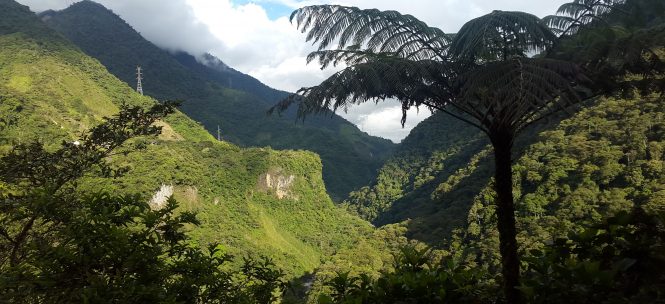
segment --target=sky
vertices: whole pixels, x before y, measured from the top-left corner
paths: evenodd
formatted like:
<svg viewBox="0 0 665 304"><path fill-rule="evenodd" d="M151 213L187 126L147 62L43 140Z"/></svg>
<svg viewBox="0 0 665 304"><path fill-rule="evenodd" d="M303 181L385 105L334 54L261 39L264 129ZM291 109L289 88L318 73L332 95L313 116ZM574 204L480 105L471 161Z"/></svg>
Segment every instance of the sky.
<svg viewBox="0 0 665 304"><path fill-rule="evenodd" d="M170 50L185 51L197 56L207 52L216 56L233 68L253 76L273 88L293 92L302 87L314 86L335 72L334 68L322 70L314 63L306 65L305 56L316 48L305 41L304 37L288 19L293 10L306 5L319 4L337 4L384 10L395 10L412 15L432 26L437 27L447 33L454 33L467 21L495 10L519 10L543 17L554 13L559 6L568 0L339 0L96 0L119 15L147 39L160 47ZM346 112L338 113L366 132L398 142L404 138L414 126L429 116L428 109L410 109L404 129L400 126L401 106L396 100L377 103L370 102L352 107ZM37 12L49 9L63 9L78 1L72 0L17 0Z"/></svg>

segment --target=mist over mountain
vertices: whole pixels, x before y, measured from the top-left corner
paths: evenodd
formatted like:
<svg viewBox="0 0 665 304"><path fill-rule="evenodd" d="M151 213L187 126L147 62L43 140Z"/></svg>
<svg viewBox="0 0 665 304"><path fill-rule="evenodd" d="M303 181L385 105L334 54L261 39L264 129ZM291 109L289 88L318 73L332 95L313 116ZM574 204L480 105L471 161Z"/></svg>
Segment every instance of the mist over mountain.
<svg viewBox="0 0 665 304"><path fill-rule="evenodd" d="M335 206L326 191L322 177L322 163L318 155L308 151L280 151L267 148L242 148L225 141L218 141L197 123L181 112L176 112L156 124L163 129L159 137L140 137L131 139L125 146L127 153L119 153L108 158L113 167L127 167L127 173L114 178L105 178L93 172L78 180L75 189L83 193L111 193L115 195L140 195L139 199L158 209L166 205L166 198L173 196L180 204L179 212L196 212L201 224L187 228L192 242L205 247L211 244L224 244L226 253L236 256L236 263L249 256L267 256L285 271L290 280L312 271L335 252L371 236L371 225ZM86 55L75 45L43 23L25 7L11 0L0 0L0 153L3 157L19 144L35 141L52 150L62 145L84 140L80 135L116 114L125 106L149 107L159 102L148 96L143 96L111 74L97 60ZM3 179L0 183L0 191L4 200L10 184ZM3 229L18 224L3 216ZM170 65L175 73L186 67ZM6 247L2 243L0 253L4 258ZM163 60L172 58L162 52ZM35 225L36 229L42 229L41 223ZM2 172L10 175L18 172Z"/></svg>
<svg viewBox="0 0 665 304"><path fill-rule="evenodd" d="M182 110L216 136L218 125L224 139L243 146L269 146L280 149L304 149L316 152L322 157L326 186L335 199L343 199L349 192L371 180L384 159L390 154L394 144L387 140L369 136L344 119L333 114L311 117L302 122L297 122L293 110L280 117L266 115L267 109L289 93L272 89L253 78L229 67L207 54L194 55L183 53L172 54L150 43L119 17L99 4L91 1L81 1L62 11L47 11L39 15L47 24L68 38L89 55L101 61L110 72L131 86L136 84L136 66L141 66L144 74L143 87L145 93L160 100L183 100Z"/></svg>
<svg viewBox="0 0 665 304"><path fill-rule="evenodd" d="M266 111L291 93L269 87L212 54L164 50L147 40L129 24L101 4L85 0L59 11L49 10L37 15L14 0L0 0L0 303L174 303L299 304L416 303L665 303L665 70L665 2L658 0L574 0L544 19L523 12L497 10L469 22L453 37L401 12L324 5L304 8L295 15L324 24L310 35L336 37L339 28L364 29L381 52L353 44L326 53L350 55L346 69L317 87L326 89L299 100L310 109L332 97L343 108L366 100L365 107L375 106L371 97L404 97L399 107L430 106L439 110L413 128L400 144L368 135L331 111L296 121L306 108L291 107L279 115L266 116ZM135 89L137 65L142 67L144 96ZM547 51L530 57L534 48ZM174 107L168 100L179 100L182 106Z"/></svg>

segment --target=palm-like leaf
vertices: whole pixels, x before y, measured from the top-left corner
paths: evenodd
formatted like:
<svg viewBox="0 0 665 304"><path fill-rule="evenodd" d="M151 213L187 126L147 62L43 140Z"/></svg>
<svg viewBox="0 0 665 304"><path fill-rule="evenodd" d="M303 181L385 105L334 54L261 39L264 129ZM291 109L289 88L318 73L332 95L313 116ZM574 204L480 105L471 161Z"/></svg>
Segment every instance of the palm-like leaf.
<svg viewBox="0 0 665 304"><path fill-rule="evenodd" d="M598 20L602 20L602 17L609 13L619 5L625 3L625 0L575 0L572 2L563 4L559 8L556 15L551 15L542 19L544 23L560 36L576 34L581 27Z"/></svg>
<svg viewBox="0 0 665 304"><path fill-rule="evenodd" d="M433 109L446 110L442 107L454 97L453 86L450 79L454 79L455 70L451 64L444 62L429 60L413 61L398 57L390 56L370 56L371 60L351 66L333 75L317 86L301 89L297 93L282 101L272 109L280 112L285 110L294 103L299 103L298 114L303 119L307 114L316 113L325 113L330 109L336 110L340 109L346 110L350 105L364 102L371 99L380 100L390 98L401 100L404 109L422 105ZM406 121L404 115L402 122Z"/></svg>
<svg viewBox="0 0 665 304"><path fill-rule="evenodd" d="M319 44L319 51L324 50L334 43L338 43L338 49L344 49L353 45L365 47L367 51L375 53L392 53L400 57L414 60L433 59L443 60L445 56L445 50L450 41L450 37L437 28L429 27L425 23L410 15L404 15L395 11L381 11L374 9L363 10L358 8L333 5L321 5L304 7L293 12L291 18L303 32L308 32L306 40Z"/></svg>
<svg viewBox="0 0 665 304"><path fill-rule="evenodd" d="M455 36L449 51L456 57L472 58L487 61L505 60L514 56L525 57L527 52L541 51L553 44L556 38L549 28L542 24L539 18L531 14L520 12L495 11L489 14L474 19L466 23Z"/></svg>
<svg viewBox="0 0 665 304"><path fill-rule="evenodd" d="M499 128L511 130L518 132L528 125L557 111L564 110L579 102L580 97L578 85L588 81L576 65L557 60L517 58L510 60L491 63L473 70L461 76L458 84L459 94L450 104L473 117L486 133Z"/></svg>
<svg viewBox="0 0 665 304"><path fill-rule="evenodd" d="M326 68L331 64L336 67L339 63L344 63L349 66L350 66L362 63L395 57L393 53L376 53L366 50L362 50L357 46L351 46L343 50L324 50L311 52L307 57L307 62L308 64L315 60L317 60L322 69Z"/></svg>

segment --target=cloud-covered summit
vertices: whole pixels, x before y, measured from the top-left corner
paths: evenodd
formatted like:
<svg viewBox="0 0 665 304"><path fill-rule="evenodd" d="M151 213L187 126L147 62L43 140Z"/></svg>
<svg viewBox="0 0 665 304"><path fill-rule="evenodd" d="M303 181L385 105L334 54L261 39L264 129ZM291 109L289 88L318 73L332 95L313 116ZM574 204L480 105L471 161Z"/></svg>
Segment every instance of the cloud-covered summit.
<svg viewBox="0 0 665 304"><path fill-rule="evenodd" d="M316 64L306 65L305 56L315 48L304 41L304 36L288 20L289 11L305 5L318 4L338 4L385 10L395 10L412 15L448 33L454 33L467 21L496 9L525 11L541 17L555 13L557 7L568 0L537 1L529 0L340 0L170 0L96 0L101 4L112 10L126 21L146 38L160 47L175 51L184 51L196 55L210 53L220 58L231 67L255 77L270 86L281 90L294 91L302 87L315 85L336 71L332 69L320 70ZM408 134L409 129L426 117L426 110L421 109L419 116L410 116L405 129L401 129L399 122L401 108L393 103L369 103L340 114L371 134L398 141ZM49 9L62 9L75 2L71 0L17 0L37 12Z"/></svg>

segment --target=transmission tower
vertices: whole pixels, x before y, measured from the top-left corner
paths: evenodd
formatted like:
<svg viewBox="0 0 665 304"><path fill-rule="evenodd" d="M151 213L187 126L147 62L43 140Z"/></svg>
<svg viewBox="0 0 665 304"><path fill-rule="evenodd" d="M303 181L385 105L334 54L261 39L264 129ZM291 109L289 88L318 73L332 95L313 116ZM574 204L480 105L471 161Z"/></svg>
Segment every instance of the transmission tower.
<svg viewBox="0 0 665 304"><path fill-rule="evenodd" d="M142 80L142 76L141 67L139 66L137 66L137 86L136 88L137 92L143 95Z"/></svg>

